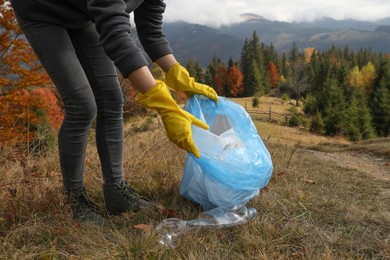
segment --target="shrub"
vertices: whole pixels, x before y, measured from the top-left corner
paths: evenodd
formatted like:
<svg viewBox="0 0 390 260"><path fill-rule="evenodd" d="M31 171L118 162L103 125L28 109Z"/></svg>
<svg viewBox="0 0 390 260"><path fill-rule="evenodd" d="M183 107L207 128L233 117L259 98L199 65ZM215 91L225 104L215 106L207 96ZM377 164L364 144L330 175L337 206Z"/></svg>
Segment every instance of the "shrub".
<svg viewBox="0 0 390 260"><path fill-rule="evenodd" d="M39 148L43 144L47 145L51 143L63 120L63 113L58 101L57 97L52 88L46 87L42 88L35 88L30 90L24 89L11 91L0 97L0 124L2 128L0 132L0 147L11 146L19 146L23 144L32 145L36 147L36 142L40 143Z"/></svg>
<svg viewBox="0 0 390 260"><path fill-rule="evenodd" d="M256 108L259 107L260 103L260 99L256 96L254 98L253 96L252 103L252 107Z"/></svg>
<svg viewBox="0 0 390 260"><path fill-rule="evenodd" d="M144 122L138 127L135 127L134 130L136 132L145 132L149 130L150 130L150 128L153 122L153 118L149 116L148 116Z"/></svg>
<svg viewBox="0 0 390 260"><path fill-rule="evenodd" d="M324 121L323 121L321 113L318 110L315 115L312 117L310 125L310 131L316 133L321 133L323 131L324 125Z"/></svg>
<svg viewBox="0 0 390 260"><path fill-rule="evenodd" d="M290 97L288 93L283 93L281 96L281 98L283 102L283 104L289 101L290 99Z"/></svg>
<svg viewBox="0 0 390 260"><path fill-rule="evenodd" d="M298 114L294 113L289 120L289 126L293 127L295 126L299 126L300 121L299 116Z"/></svg>

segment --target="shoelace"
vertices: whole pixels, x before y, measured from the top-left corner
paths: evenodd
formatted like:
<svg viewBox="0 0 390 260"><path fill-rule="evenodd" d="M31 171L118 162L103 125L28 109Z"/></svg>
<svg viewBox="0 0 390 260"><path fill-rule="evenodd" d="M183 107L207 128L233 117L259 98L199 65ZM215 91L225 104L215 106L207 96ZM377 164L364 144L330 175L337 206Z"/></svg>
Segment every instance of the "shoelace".
<svg viewBox="0 0 390 260"><path fill-rule="evenodd" d="M93 212L98 213L97 209L97 205L95 204L87 198L87 197L84 193L82 194L81 194L77 201L77 208L82 209L87 211L85 212Z"/></svg>
<svg viewBox="0 0 390 260"><path fill-rule="evenodd" d="M139 200L141 197L130 187L126 184L124 184L121 188L119 185L119 190L120 194L124 196L126 199L130 199L135 200L133 199Z"/></svg>

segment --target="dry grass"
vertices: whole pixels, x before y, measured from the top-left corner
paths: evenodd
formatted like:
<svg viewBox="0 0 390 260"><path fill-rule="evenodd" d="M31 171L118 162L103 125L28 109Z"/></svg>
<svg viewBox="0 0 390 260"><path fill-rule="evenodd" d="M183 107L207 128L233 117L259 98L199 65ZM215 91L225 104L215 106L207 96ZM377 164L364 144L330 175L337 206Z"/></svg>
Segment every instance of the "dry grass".
<svg viewBox="0 0 390 260"><path fill-rule="evenodd" d="M230 100L234 101L242 106L247 109L254 110L265 111L269 111L270 107L272 111L282 115L287 114L291 114L287 111L293 106L295 107L295 101L291 102L285 102L281 99L276 97L266 96L261 96L259 99L259 106L255 108L253 107L252 106L252 97L238 98L230 98ZM301 105L298 107L296 107L298 111L302 110L302 103L298 103Z"/></svg>
<svg viewBox="0 0 390 260"><path fill-rule="evenodd" d="M365 140L349 145L338 143L333 143L325 142L321 143L317 146L312 147L312 149L329 152L350 151L367 154L388 159L390 159L390 138L375 138L373 139Z"/></svg>
<svg viewBox="0 0 390 260"><path fill-rule="evenodd" d="M273 123L258 121L255 120L254 123L259 133L263 140L267 140L269 142L289 145L289 146L298 144L304 146L317 145L321 143L338 144L347 145L351 143L345 139L340 137L334 138L318 135L311 133L307 130L297 127L293 128L286 126L273 124Z"/></svg>
<svg viewBox="0 0 390 260"><path fill-rule="evenodd" d="M390 194L382 191L390 189L390 183L372 178L364 173L330 163L314 155L304 146L321 147L325 141L337 147L338 140L313 136L300 130L257 122L258 129L272 155L274 166L274 173L267 188L261 191L261 195L248 203L258 211L258 217L249 224L232 228L191 233L184 236L179 246L173 250L162 247L158 244L158 236L154 230L142 232L133 226L141 223L155 226L166 217L159 212L147 210L136 213L128 213L108 219L105 227L88 226L72 221L68 206L63 203L62 187L56 152L36 158L26 158L22 155L3 152L0 163L0 258L22 259L53 258L65 259L74 258L102 259L113 258L140 259L390 259ZM177 212L177 217L186 220L195 218L200 212L199 208L180 197L179 190L184 163L185 153L170 143L165 136L163 128L156 123L149 126L149 132L132 131L140 126L141 122L126 129L125 164L126 179L142 194ZM91 138L85 169L85 182L89 193L103 210L104 206L101 190L102 180L96 151ZM356 144L371 150L382 150L380 142ZM343 149L354 146L343 141Z"/></svg>

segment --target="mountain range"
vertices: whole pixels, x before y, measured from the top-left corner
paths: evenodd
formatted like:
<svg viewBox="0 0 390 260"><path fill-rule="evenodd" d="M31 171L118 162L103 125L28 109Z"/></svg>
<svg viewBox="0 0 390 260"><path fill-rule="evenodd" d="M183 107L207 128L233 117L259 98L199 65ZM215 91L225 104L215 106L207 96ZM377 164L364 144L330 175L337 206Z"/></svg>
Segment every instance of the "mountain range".
<svg viewBox="0 0 390 260"><path fill-rule="evenodd" d="M272 43L278 53L288 52L291 48L294 41L300 50L308 47L312 47L321 50L329 49L333 45L337 47L344 48L347 44L351 50L357 51L362 48L371 48L374 52L390 53L390 18L382 19L376 22L368 22L349 19L347 20L336 20L329 18L324 18L310 22L285 22L268 20L255 14L248 13L242 15L245 19L243 22L224 26L217 28L213 28L208 26L183 22L174 22L164 24L164 31L178 60L182 63L186 63L189 58L199 61L203 66L207 66L211 60L213 56L220 58L226 63L231 56L235 60L239 59L244 42L246 38L251 39L255 30L261 42L268 45Z"/></svg>

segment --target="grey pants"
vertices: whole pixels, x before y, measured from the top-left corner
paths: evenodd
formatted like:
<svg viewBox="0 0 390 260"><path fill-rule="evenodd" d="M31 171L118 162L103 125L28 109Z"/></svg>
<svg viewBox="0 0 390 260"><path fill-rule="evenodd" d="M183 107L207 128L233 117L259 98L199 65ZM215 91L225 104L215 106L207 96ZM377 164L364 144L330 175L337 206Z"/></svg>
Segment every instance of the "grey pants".
<svg viewBox="0 0 390 260"><path fill-rule="evenodd" d="M65 117L58 136L58 144L62 174L65 191L76 189L83 187L83 169L87 143L87 135L96 117L96 142L105 184L116 184L121 182L123 178L123 98L115 67L112 61L108 58L99 42L99 36L93 24L79 30L72 30L61 27L54 24L34 22L18 17L18 21L32 47L61 95L65 109Z"/></svg>

